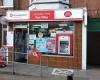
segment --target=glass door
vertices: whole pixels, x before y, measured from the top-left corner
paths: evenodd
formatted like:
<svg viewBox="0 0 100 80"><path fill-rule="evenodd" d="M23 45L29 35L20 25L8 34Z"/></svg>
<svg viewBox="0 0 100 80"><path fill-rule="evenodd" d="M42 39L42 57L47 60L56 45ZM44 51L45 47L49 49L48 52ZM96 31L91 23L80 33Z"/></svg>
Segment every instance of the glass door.
<svg viewBox="0 0 100 80"><path fill-rule="evenodd" d="M15 51L14 56L14 60L17 62L27 63L27 41L28 35L27 37L28 31L28 29L26 28L15 28L14 31L14 53Z"/></svg>

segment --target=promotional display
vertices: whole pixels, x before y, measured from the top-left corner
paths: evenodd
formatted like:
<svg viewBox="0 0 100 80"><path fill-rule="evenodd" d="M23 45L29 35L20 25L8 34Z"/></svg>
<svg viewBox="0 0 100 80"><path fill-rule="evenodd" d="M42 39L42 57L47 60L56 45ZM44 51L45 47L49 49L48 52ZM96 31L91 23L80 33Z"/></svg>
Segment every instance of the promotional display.
<svg viewBox="0 0 100 80"><path fill-rule="evenodd" d="M36 50L39 52L47 52L46 43L46 39L45 38L41 38L40 40L40 38L36 38Z"/></svg>
<svg viewBox="0 0 100 80"><path fill-rule="evenodd" d="M55 53L56 52L55 49L55 41L56 43L55 38L48 38L47 41L47 45L46 46L48 50L49 53Z"/></svg>

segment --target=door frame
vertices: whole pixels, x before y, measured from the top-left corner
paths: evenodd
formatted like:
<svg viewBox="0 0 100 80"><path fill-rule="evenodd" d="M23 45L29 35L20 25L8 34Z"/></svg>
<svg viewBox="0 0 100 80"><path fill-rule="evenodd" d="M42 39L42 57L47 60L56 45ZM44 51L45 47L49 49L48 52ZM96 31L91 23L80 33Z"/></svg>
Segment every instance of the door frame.
<svg viewBox="0 0 100 80"><path fill-rule="evenodd" d="M15 39L15 29L18 29L16 28L21 29L26 29L28 34L29 34L29 26L28 28L29 23L27 21L27 24L23 25L17 25L16 27L14 23L13 25L13 29L14 37ZM26 63L28 64L28 43L29 37L27 37L27 52L26 56L27 54L27 59ZM13 47L14 55L14 61L15 59L15 52L14 48L15 50L15 45L13 45L14 49ZM20 22L20 24L21 24L21 23ZM15 42L15 41L14 40L14 42ZM19 63L20 63L20 62L19 61Z"/></svg>

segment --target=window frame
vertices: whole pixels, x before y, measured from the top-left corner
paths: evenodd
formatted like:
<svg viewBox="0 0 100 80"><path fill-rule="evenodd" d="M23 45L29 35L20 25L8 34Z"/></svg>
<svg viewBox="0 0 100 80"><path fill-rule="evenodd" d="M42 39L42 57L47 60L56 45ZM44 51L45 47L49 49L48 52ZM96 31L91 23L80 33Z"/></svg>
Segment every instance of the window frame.
<svg viewBox="0 0 100 80"><path fill-rule="evenodd" d="M74 40L75 36L74 38L75 30L75 23L73 21L73 26L70 26L74 28L72 29L71 34L73 35L72 38L72 54L67 55L69 54L57 54L53 53L51 54L44 52L43 53L44 56L54 56L67 57L74 57L75 53L74 55L74 48L73 43L74 45ZM65 23L68 21L63 22ZM69 34L70 32L71 31L68 32ZM65 35L66 33L67 32L64 33ZM35 22L38 23L40 22ZM36 44L35 47L36 49ZM48 20L47 22L49 22ZM64 21L60 21L62 22ZM42 23L42 22L41 21L41 23ZM31 24L31 23L30 22L30 24ZM62 32L61 31L61 33L62 33ZM29 34L30 34L30 33L29 32ZM29 46L29 43L28 44ZM70 47L70 49L71 49L71 48ZM30 52L30 51L29 50L29 52Z"/></svg>
<svg viewBox="0 0 100 80"><path fill-rule="evenodd" d="M50 1L50 0L45 1L41 0L42 1L38 0L40 1L34 0L30 0L30 4L35 3L36 3L40 2L38 3L42 2L40 3L47 2L61 2L69 4L69 0L54 0Z"/></svg>
<svg viewBox="0 0 100 80"><path fill-rule="evenodd" d="M1 4L0 8L13 8L14 2L14 0L13 0L6 1L2 0L2 6ZM10 5L6 3L5 5L4 2L9 2L10 1L12 3Z"/></svg>
<svg viewBox="0 0 100 80"><path fill-rule="evenodd" d="M2 28L2 45L8 45L7 44L7 28L4 28L4 25ZM5 34L4 36L4 31L6 31L6 43L4 44L4 38Z"/></svg>

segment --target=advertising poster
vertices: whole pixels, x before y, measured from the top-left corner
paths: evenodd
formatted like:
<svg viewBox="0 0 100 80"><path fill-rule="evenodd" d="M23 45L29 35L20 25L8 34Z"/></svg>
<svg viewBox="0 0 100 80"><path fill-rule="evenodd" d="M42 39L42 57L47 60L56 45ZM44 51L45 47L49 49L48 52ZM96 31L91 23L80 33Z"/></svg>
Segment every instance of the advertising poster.
<svg viewBox="0 0 100 80"><path fill-rule="evenodd" d="M48 38L47 41L47 46L46 46L48 50L48 52L53 53L57 52L55 50L55 38Z"/></svg>
<svg viewBox="0 0 100 80"><path fill-rule="evenodd" d="M7 46L13 47L13 40L14 36L12 31L8 31L10 32L7 32Z"/></svg>
<svg viewBox="0 0 100 80"><path fill-rule="evenodd" d="M40 52L47 52L46 43L46 38L36 38L36 50Z"/></svg>

